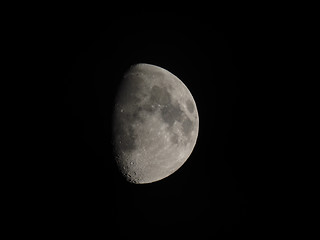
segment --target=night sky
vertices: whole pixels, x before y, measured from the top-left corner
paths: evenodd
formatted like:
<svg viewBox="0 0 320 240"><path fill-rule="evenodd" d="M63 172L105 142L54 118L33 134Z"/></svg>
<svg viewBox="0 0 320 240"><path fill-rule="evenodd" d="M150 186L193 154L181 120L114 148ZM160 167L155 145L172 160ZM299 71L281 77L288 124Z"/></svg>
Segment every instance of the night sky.
<svg viewBox="0 0 320 240"><path fill-rule="evenodd" d="M66 232L72 236L87 236L98 235L109 238L112 234L135 239L168 239L172 236L180 239L194 234L199 239L210 239L214 237L262 236L267 227L273 229L268 212L268 198L264 185L269 179L264 179L270 166L267 139L262 136L269 130L266 125L268 116L263 116L261 99L266 82L259 60L266 51L258 34L254 30L246 31L236 22L223 28L210 17L197 18L169 13L142 14L137 13L116 18L77 14L51 22L47 28L52 30L44 49L52 63L52 74L56 79L53 84L58 85L57 102L56 131L51 139L54 158L48 171L54 176L46 188L51 192L50 203L44 209L44 215L50 219L49 224L52 232ZM134 63L149 63L165 68L183 81L194 97L199 113L199 135L194 151L186 162L177 172L162 180L151 184L137 185L128 183L119 173L112 154L111 141L111 117L115 94L123 73Z"/></svg>

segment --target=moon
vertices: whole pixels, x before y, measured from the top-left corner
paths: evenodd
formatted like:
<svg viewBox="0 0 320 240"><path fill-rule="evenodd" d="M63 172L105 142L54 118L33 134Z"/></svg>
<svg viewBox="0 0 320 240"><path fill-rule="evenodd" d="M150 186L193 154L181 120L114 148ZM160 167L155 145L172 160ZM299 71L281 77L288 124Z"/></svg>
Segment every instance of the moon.
<svg viewBox="0 0 320 240"><path fill-rule="evenodd" d="M163 68L154 65L141 63L131 66L129 70L125 73L116 96L115 103L112 128L113 132L113 143L115 158L120 171L127 181L137 184L142 184L156 182L169 176L179 169L190 156L195 146L198 135L199 125L199 118L196 104L189 90L179 78Z"/></svg>

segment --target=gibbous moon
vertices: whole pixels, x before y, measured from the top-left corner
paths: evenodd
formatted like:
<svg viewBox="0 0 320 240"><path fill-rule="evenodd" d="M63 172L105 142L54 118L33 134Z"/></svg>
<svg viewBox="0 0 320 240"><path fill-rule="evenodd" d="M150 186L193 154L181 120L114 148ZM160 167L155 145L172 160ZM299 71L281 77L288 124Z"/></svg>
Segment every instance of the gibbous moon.
<svg viewBox="0 0 320 240"><path fill-rule="evenodd" d="M127 181L138 184L151 183L160 180L169 176L182 166L192 153L197 139L199 127L199 120L197 108L194 100L190 92L183 82L170 72L158 66L147 64L138 64L132 66L124 75L116 98L113 119L113 141L115 157L118 166L121 172L125 177Z"/></svg>

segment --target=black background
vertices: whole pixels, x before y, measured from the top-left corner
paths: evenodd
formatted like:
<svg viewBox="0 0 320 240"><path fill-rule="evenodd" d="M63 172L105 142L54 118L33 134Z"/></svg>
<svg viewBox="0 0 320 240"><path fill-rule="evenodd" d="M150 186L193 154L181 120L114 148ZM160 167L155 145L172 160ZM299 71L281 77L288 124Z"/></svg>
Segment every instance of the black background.
<svg viewBox="0 0 320 240"><path fill-rule="evenodd" d="M265 92L265 74L261 68L261 60L266 51L264 37L252 31L244 31L240 25L232 24L227 27L221 27L211 18L196 18L168 13L156 13L142 16L138 13L114 18L97 18L80 14L59 18L46 26L49 33L45 37L44 51L54 80L53 84L58 88L53 105L56 111L49 155L54 157L44 174L52 176L46 187L48 204L44 206L43 214L52 233L65 233L80 236L96 234L105 237L115 235L137 239L154 239L162 237L187 237L193 234L200 239L211 239L211 237L246 236L264 235L266 229L276 228L270 221L268 194L265 186L267 171L268 150L265 146L267 140L263 137L269 129L265 124L268 118L262 114L264 107L261 97ZM147 63L161 66L179 77L189 89L195 100L199 114L199 133L197 143L191 156L179 170L167 178L151 184L137 185L127 183L118 171L112 155L110 131L113 101L121 76L134 63Z"/></svg>

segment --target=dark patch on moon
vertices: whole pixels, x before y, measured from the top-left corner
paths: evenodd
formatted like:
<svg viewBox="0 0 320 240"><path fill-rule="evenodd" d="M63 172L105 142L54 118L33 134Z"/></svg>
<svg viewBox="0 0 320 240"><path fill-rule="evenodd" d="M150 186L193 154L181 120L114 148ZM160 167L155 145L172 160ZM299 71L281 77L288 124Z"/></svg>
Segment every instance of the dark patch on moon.
<svg viewBox="0 0 320 240"><path fill-rule="evenodd" d="M160 87L156 85L152 87L149 99L146 104L142 105L142 110L144 110L152 114L153 113L160 109L162 119L166 123L171 127L174 123L176 121L181 122L185 114L178 105L173 105L171 95L165 87Z"/></svg>
<svg viewBox="0 0 320 240"><path fill-rule="evenodd" d="M192 113L194 112L194 105L191 100L188 99L186 102L186 105L189 112Z"/></svg>
<svg viewBox="0 0 320 240"><path fill-rule="evenodd" d="M151 113L155 112L156 108L156 107L149 102L150 103L148 103L144 105L143 106L143 110L147 111L147 112Z"/></svg>
<svg viewBox="0 0 320 240"><path fill-rule="evenodd" d="M145 122L144 121L144 117L143 119L140 115L140 112L144 110L143 109L141 106L138 106L135 111L134 111L132 115L133 121L137 121L141 123Z"/></svg>
<svg viewBox="0 0 320 240"><path fill-rule="evenodd" d="M193 125L192 121L188 118L187 118L183 121L182 126L184 134L188 136L193 129Z"/></svg>
<svg viewBox="0 0 320 240"><path fill-rule="evenodd" d="M179 106L176 106L172 104L171 104L164 106L161 110L161 115L163 119L163 121L169 125L170 128L173 125L175 121L181 122L184 114L182 110L181 110Z"/></svg>
<svg viewBox="0 0 320 240"><path fill-rule="evenodd" d="M171 100L171 97L169 93L165 88L161 88L157 86L153 86L151 90L151 94L150 99L152 103L154 103L162 105L168 104Z"/></svg>

